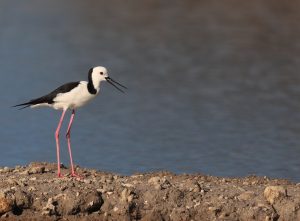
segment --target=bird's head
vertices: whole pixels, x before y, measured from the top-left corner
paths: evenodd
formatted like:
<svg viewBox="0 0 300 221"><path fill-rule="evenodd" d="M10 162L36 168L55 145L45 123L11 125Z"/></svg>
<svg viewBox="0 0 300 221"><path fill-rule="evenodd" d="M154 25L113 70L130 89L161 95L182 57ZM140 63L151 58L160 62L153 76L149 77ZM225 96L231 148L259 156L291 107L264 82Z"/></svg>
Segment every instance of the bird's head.
<svg viewBox="0 0 300 221"><path fill-rule="evenodd" d="M96 66L98 67L91 68L89 72L89 80L93 80L91 81L95 84L93 85L100 85L98 84L102 81L106 81L112 85L113 86L120 91L124 93L124 91L117 86L119 86L125 89L127 89L126 87L119 83L114 80L108 76L108 72L106 68L101 66Z"/></svg>
<svg viewBox="0 0 300 221"><path fill-rule="evenodd" d="M99 66L97 67L91 68L89 71L89 75L91 75L90 77L92 78L93 82L97 82L106 81L106 77L108 77L107 69L105 67Z"/></svg>

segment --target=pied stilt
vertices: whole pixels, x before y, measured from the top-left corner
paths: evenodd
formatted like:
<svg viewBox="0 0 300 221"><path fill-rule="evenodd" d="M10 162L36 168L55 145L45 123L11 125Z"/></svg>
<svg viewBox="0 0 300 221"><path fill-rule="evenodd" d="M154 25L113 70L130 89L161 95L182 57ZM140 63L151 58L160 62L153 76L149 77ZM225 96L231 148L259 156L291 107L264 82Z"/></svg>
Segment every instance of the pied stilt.
<svg viewBox="0 0 300 221"><path fill-rule="evenodd" d="M68 146L70 160L71 166L71 175L77 177L77 176L74 170L70 140L70 134L71 128L75 114L75 110L80 107L84 105L95 97L99 93L101 81L106 81L120 91L124 93L124 91L117 86L127 89L126 87L112 79L108 75L107 68L99 66L90 69L88 75L88 81L71 82L63 85L59 87L50 93L46 95L29 101L21 104L16 105L13 107L22 107L21 109L28 107L34 108L35 107L46 106L51 107L57 110L62 110L62 114L59 121L55 134L57 153L57 159L58 177L62 177L60 170L60 152L59 135L62 123L67 109L72 109L72 114L68 126L66 135Z"/></svg>

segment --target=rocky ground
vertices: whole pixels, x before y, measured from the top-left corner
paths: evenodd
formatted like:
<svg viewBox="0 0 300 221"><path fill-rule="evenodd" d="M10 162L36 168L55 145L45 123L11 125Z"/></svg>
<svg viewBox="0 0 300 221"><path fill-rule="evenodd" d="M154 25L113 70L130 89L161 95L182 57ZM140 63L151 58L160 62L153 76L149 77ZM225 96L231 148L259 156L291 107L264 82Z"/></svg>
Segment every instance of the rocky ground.
<svg viewBox="0 0 300 221"><path fill-rule="evenodd" d="M261 220L265 221L274 220L300 220L300 186L285 180L269 179L265 177L223 178L201 175L177 175L167 172L148 173L125 176L81 168L76 168L82 179L70 177L69 170L63 167L64 178L56 178L56 164L40 163L32 163L27 166L17 166L13 168L0 168L0 220L124 220L150 220L155 221L170 220L231 220Z"/></svg>

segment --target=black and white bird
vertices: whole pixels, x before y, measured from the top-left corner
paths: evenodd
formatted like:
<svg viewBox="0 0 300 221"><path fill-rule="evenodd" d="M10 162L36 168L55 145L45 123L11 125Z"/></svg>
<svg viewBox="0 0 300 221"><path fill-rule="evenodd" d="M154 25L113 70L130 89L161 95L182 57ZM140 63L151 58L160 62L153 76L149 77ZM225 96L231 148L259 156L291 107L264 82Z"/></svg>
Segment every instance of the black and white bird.
<svg viewBox="0 0 300 221"><path fill-rule="evenodd" d="M88 102L96 97L100 90L100 84L102 81L106 81L120 91L124 93L124 92L121 88L127 89L126 87L112 79L108 75L107 68L100 66L89 69L88 75L88 81L83 81L73 82L67 83L59 87L50 93L46 95L29 101L21 104L16 105L13 107L22 107L21 109L28 107L32 108L46 106L51 107L57 110L62 110L62 114L59 121L55 134L57 154L57 159L58 177L62 177L60 170L60 155L59 134L64 117L67 110L70 109L72 110L72 114L68 126L66 136L67 140L70 159L71 167L71 176L78 177L74 170L70 140L70 132L73 121L75 114L75 110L80 107L88 103Z"/></svg>

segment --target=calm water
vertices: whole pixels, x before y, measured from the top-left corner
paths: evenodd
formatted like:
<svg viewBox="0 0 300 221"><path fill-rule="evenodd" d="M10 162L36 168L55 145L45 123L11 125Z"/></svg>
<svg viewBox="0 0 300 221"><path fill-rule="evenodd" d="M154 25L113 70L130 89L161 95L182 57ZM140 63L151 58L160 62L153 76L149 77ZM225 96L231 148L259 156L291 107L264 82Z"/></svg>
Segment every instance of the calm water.
<svg viewBox="0 0 300 221"><path fill-rule="evenodd" d="M56 161L54 133L60 113L50 109L40 109L17 111L9 107L15 104L45 94L65 82L86 79L88 69L95 65L103 65L109 68L111 76L127 86L129 90L125 96L107 84L102 85L100 96L83 109L78 110L73 130L73 151L76 164L124 174L129 174L139 171L168 170L179 173L188 172L198 172L221 176L242 176L253 174L300 180L300 5L299 1L236 1L169 1L133 1L125 4L121 1L83 1L79 0L61 1L22 1L2 0L0 4L0 121L1 125L0 134L0 164L11 166L37 161ZM62 141L62 162L69 163L65 141Z"/></svg>

